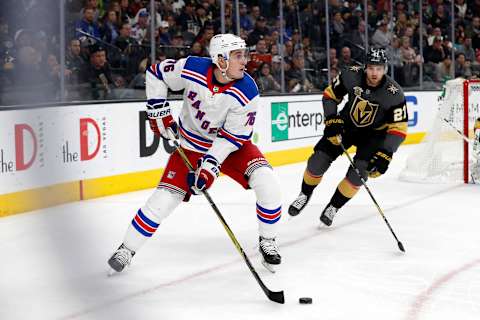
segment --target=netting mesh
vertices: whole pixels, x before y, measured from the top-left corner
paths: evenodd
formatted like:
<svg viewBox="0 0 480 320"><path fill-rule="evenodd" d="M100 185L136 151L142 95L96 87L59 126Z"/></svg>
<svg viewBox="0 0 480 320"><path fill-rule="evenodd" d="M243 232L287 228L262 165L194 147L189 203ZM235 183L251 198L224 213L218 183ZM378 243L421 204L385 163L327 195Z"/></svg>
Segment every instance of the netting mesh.
<svg viewBox="0 0 480 320"><path fill-rule="evenodd" d="M473 148L475 120L480 116L479 106L480 100L480 82L468 81L468 130L464 132L464 104L465 100L464 91L464 78L447 81L443 98L439 98L439 109L433 127L426 134L423 140L410 155L407 160L406 166L400 175L400 179L408 181L432 183L451 182L463 182L466 168L464 158L464 139L462 135L467 136L470 141L468 145L468 169L471 182L479 182L475 176L478 172L478 162ZM477 142L475 149L479 148Z"/></svg>

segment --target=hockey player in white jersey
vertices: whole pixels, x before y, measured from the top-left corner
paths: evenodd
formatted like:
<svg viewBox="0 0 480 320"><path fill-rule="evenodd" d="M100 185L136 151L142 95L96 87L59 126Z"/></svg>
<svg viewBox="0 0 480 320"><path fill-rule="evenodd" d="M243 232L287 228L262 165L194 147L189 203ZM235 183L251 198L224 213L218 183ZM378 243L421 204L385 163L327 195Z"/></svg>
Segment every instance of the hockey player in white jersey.
<svg viewBox="0 0 480 320"><path fill-rule="evenodd" d="M247 61L247 53L245 41L233 34L218 34L211 39L209 50L211 58L196 57L192 56L176 61L169 59L149 67L146 72L147 113L151 128L155 134L168 139L175 135L180 141L181 146L192 164L196 164L196 172L190 172L176 150L170 157L158 187L143 206L137 212L128 228L122 244L108 261L111 268L120 273L130 263L132 258L148 238L152 236L165 218L183 201L188 201L191 194L199 194L210 187L221 172L238 182L246 189L253 189L256 196L256 211L259 227L259 247L267 267L280 264L281 259L276 242L276 227L281 216L281 196L279 184L270 165L261 152L250 140L256 115L259 92L254 80L244 71ZM177 123L172 117L167 99L167 88L177 91L184 88L182 109Z"/></svg>

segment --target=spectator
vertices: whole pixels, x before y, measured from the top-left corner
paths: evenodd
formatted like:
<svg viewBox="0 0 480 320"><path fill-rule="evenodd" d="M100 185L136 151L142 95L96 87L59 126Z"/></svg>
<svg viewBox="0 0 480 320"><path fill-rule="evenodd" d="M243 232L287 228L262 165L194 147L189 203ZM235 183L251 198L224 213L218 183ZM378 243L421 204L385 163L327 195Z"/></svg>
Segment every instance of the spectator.
<svg viewBox="0 0 480 320"><path fill-rule="evenodd" d="M86 7L84 10L83 14L83 18L81 21L77 22L76 29L77 33L76 34L77 38L84 36L85 36L85 33L96 38L101 38L100 28L93 18L95 18L94 14L95 14L93 9Z"/></svg>
<svg viewBox="0 0 480 320"><path fill-rule="evenodd" d="M433 44L432 46L427 47L425 55L425 61L427 62L431 62L437 64L442 61L444 60L447 55L446 51L443 46L442 44L442 40L444 40L440 37L438 37L434 39Z"/></svg>
<svg viewBox="0 0 480 320"><path fill-rule="evenodd" d="M252 26L255 26L257 20L261 15L260 7L256 5L252 7L249 16L248 14L248 19L249 19Z"/></svg>
<svg viewBox="0 0 480 320"><path fill-rule="evenodd" d="M480 77L480 49L478 49L476 53L476 57L474 61L472 63L472 74L478 77Z"/></svg>
<svg viewBox="0 0 480 320"><path fill-rule="evenodd" d="M136 90L145 90L146 84L146 71L148 59L147 58L143 59L142 59L138 67L138 72L128 86L128 88Z"/></svg>
<svg viewBox="0 0 480 320"><path fill-rule="evenodd" d="M279 92L281 89L280 84L276 81L271 73L271 69L270 64L264 62L260 65L257 79L256 80L258 86L261 93L266 93Z"/></svg>
<svg viewBox="0 0 480 320"><path fill-rule="evenodd" d="M201 27L204 27L206 22L209 21L210 21L210 17L207 16L207 12L204 6L200 5L197 5L195 10L197 18L199 22Z"/></svg>
<svg viewBox="0 0 480 320"><path fill-rule="evenodd" d="M272 57L271 69L270 70L271 73L276 82L280 84L281 82L281 70L282 60L281 56L277 55L276 55Z"/></svg>
<svg viewBox="0 0 480 320"><path fill-rule="evenodd" d="M254 25L251 20L247 15L247 7L244 2L240 2L239 5L240 27L248 32L252 31Z"/></svg>
<svg viewBox="0 0 480 320"><path fill-rule="evenodd" d="M147 33L149 25L148 23L149 15L147 11L141 11L138 16L138 22L134 25L133 26L131 31L131 35L138 43L142 43L145 40Z"/></svg>
<svg viewBox="0 0 480 320"><path fill-rule="evenodd" d="M465 59L465 55L462 53L460 53L456 55L455 68L455 77L461 77L468 78L472 76L471 65L471 61Z"/></svg>
<svg viewBox="0 0 480 320"><path fill-rule="evenodd" d="M475 50L480 48L480 16L478 16L480 13L477 12L477 16L473 17L473 19L471 25L467 28L466 29L466 36L471 38L472 40L472 46Z"/></svg>
<svg viewBox="0 0 480 320"><path fill-rule="evenodd" d="M40 61L38 52L32 47L28 46L24 46L19 49L18 54L17 60L15 65L14 74L15 84L22 86L29 86L40 85L46 82L52 81L48 74L46 66L42 65Z"/></svg>
<svg viewBox="0 0 480 320"><path fill-rule="evenodd" d="M196 56L205 57L209 56L207 50L198 42L194 42L191 47L190 55Z"/></svg>
<svg viewBox="0 0 480 320"><path fill-rule="evenodd" d="M114 81L112 75L109 63L107 62L106 51L102 46L95 44L90 49L91 54L89 64L86 64L81 75L81 81L90 84L90 98L95 100L102 99L109 99L113 98L113 89L117 86L121 86L121 80Z"/></svg>
<svg viewBox="0 0 480 320"><path fill-rule="evenodd" d="M247 72L251 74L253 74L257 71L259 66L263 63L265 62L270 64L271 62L272 56L268 51L265 40L264 41L263 37L258 40L258 41L255 46L255 51L250 54L250 60L247 65Z"/></svg>
<svg viewBox="0 0 480 320"><path fill-rule="evenodd" d="M303 51L299 50L294 52L293 56L291 69L287 72L286 77L288 81L289 85L289 92L310 92L314 89L312 75L305 71L305 64L304 55Z"/></svg>
<svg viewBox="0 0 480 320"><path fill-rule="evenodd" d="M186 38L193 40L199 32L202 26L200 19L196 15L193 1L189 0L186 0L184 9L183 9L181 14L178 16L177 21L178 24L181 28L181 30Z"/></svg>
<svg viewBox="0 0 480 320"><path fill-rule="evenodd" d="M440 28L437 27L433 29L432 33L428 36L427 40L427 44L428 46L432 46L435 38L441 38L443 42L443 38L442 33Z"/></svg>
<svg viewBox="0 0 480 320"><path fill-rule="evenodd" d="M419 65L422 59L415 52L415 50L411 47L410 42L410 38L405 35L402 39L402 44L400 49L401 55L401 61L403 65L403 75L404 85L413 85L416 80L417 80L419 72Z"/></svg>
<svg viewBox="0 0 480 320"><path fill-rule="evenodd" d="M96 0L86 0L85 3L85 5L80 12L80 17L84 16L85 12L86 9L90 9L93 10L93 14L92 21L94 21L96 23L98 22L100 15L100 11L98 8L98 1Z"/></svg>
<svg viewBox="0 0 480 320"><path fill-rule="evenodd" d="M209 23L206 23L205 26L199 34L196 40L195 41L200 43L203 48L208 48L211 39L214 35L215 34L213 24Z"/></svg>
<svg viewBox="0 0 480 320"><path fill-rule="evenodd" d="M457 19L462 19L462 20L466 17L467 13L468 7L465 1L466 0L455 0L455 14Z"/></svg>
<svg viewBox="0 0 480 320"><path fill-rule="evenodd" d="M119 48L122 52L127 53L126 50L132 45L137 45L139 44L137 40L131 36L132 34L132 28L129 23L124 22L126 23L123 23L120 30L119 35L116 39L114 44Z"/></svg>
<svg viewBox="0 0 480 320"><path fill-rule="evenodd" d="M387 51L389 59L390 68L393 68L395 80L401 85L403 86L405 83L403 75L403 70L402 53L400 47L401 47L401 43L399 38L395 36L394 36L392 41L392 45L389 47L387 47Z"/></svg>
<svg viewBox="0 0 480 320"><path fill-rule="evenodd" d="M85 66L85 61L81 55L81 45L79 39L71 39L66 55L65 60L66 67L70 70L72 74L70 80L71 78L71 83L75 83L75 84L79 83L80 76L81 70L83 70Z"/></svg>
<svg viewBox="0 0 480 320"><path fill-rule="evenodd" d="M365 43L367 43L365 36L365 30L366 26L364 21L363 20L358 23L358 27L347 35L346 39L347 39L352 50L352 55L355 59L359 59L363 58L364 52Z"/></svg>
<svg viewBox="0 0 480 320"><path fill-rule="evenodd" d="M174 35L180 32L181 34L181 27L178 26L174 16L172 15L167 15L165 20L168 22L168 28L169 38L172 39Z"/></svg>
<svg viewBox="0 0 480 320"><path fill-rule="evenodd" d="M346 46L341 49L341 55L338 64L338 66L340 69L344 69L351 65L355 64L351 56L351 51L349 47Z"/></svg>
<svg viewBox="0 0 480 320"><path fill-rule="evenodd" d="M120 22L122 23L126 22L130 22L130 21L134 15L134 14L131 13L131 10L129 6L129 0L120 0L120 8L121 12L120 17Z"/></svg>
<svg viewBox="0 0 480 320"><path fill-rule="evenodd" d="M430 23L434 28L436 27L440 28L443 34L446 34L448 30L449 24L449 20L450 20L445 11L445 8L443 4L439 4L441 5L438 5L430 21Z"/></svg>
<svg viewBox="0 0 480 320"><path fill-rule="evenodd" d="M329 54L330 58L330 68L337 68L338 70L338 65L339 61L337 57L337 50L334 48L330 48Z"/></svg>
<svg viewBox="0 0 480 320"><path fill-rule="evenodd" d="M102 35L103 40L109 43L114 43L115 39L119 36L118 29L118 19L117 14L114 10L110 10L108 11L107 11L102 20L103 22L101 28L100 27L100 32Z"/></svg>
<svg viewBox="0 0 480 320"><path fill-rule="evenodd" d="M371 41L372 45L382 47L387 47L390 45L393 38L393 34L388 30L388 26L386 21L384 20L380 20L377 24L377 28L375 32L372 37Z"/></svg>
<svg viewBox="0 0 480 320"><path fill-rule="evenodd" d="M437 72L436 77L433 79L440 82L443 82L447 80L452 79L453 67L452 61L450 57L451 56L447 56L443 61L438 64L437 68Z"/></svg>
<svg viewBox="0 0 480 320"><path fill-rule="evenodd" d="M338 11L333 13L333 19L330 32L331 32L332 36L332 41L335 45L335 47L339 48L343 43L343 37L345 29L345 22L344 22L342 17L341 12Z"/></svg>
<svg viewBox="0 0 480 320"><path fill-rule="evenodd" d="M463 45L461 45L458 51L458 53L462 53L465 55L465 59L467 60L474 61L475 59L475 51L472 46L472 39L468 37L466 38L465 39Z"/></svg>
<svg viewBox="0 0 480 320"><path fill-rule="evenodd" d="M294 29L292 33L291 40L293 44L293 49L294 51L298 50L302 50L302 42L301 35L299 29Z"/></svg>
<svg viewBox="0 0 480 320"><path fill-rule="evenodd" d="M261 37L263 37L268 34L269 31L266 25L266 20L263 16L259 16L256 21L254 30L249 34L249 36L247 40L247 46L252 46L256 44Z"/></svg>
<svg viewBox="0 0 480 320"><path fill-rule="evenodd" d="M169 24L167 21L163 21L160 23L160 27L158 28L159 34L159 44L162 45L169 45L171 44L171 40L169 30Z"/></svg>

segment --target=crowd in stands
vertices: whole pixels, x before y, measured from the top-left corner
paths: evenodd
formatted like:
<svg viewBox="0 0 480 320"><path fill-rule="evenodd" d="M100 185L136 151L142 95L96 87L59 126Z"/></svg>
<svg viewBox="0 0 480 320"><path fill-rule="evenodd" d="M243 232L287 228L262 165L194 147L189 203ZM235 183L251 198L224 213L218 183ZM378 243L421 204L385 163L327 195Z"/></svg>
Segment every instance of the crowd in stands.
<svg viewBox="0 0 480 320"><path fill-rule="evenodd" d="M369 45L387 47L390 60L390 72L403 87L418 87L422 73L424 82L437 89L442 81L454 76L472 77L480 75L480 0L455 0L453 13L449 0L404 1L400 0L369 0L366 22L364 0L329 0L329 31L331 49L327 53L324 1L310 0L284 0L283 22L279 19L278 0L246 0L238 3L240 22L236 22L235 1L225 0L225 32L237 33L237 25L250 50L250 60L246 69L255 79L262 93L280 93L284 84L284 92L293 93L320 92L328 83L328 68L331 78L350 65L363 63L366 39ZM62 75L66 79L65 94L67 100L86 100L144 98L145 67L154 62L150 60L152 38L155 44L156 62L169 58L176 59L189 55L208 56L208 45L212 36L220 31L220 0L169 0L155 1L155 13L150 12L150 0L65 0L65 70L60 67L60 13L57 0L2 0L0 14L0 104L32 103L42 101L58 101L61 95L59 82ZM455 42L451 37L451 20L455 17ZM420 19L423 21L423 42L419 35ZM154 34L150 34L152 20L156 27ZM420 17L420 2L424 14ZM281 33L284 43L281 47Z"/></svg>

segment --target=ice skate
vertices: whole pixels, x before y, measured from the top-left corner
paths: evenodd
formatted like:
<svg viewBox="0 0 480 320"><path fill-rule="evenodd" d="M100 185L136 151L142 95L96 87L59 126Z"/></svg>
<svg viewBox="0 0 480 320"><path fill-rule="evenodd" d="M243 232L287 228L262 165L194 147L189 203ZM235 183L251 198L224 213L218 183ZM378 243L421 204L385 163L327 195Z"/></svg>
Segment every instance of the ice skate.
<svg viewBox="0 0 480 320"><path fill-rule="evenodd" d="M323 211L320 217L321 222L327 226L331 226L332 223L335 216L339 209L330 204L328 204Z"/></svg>
<svg viewBox="0 0 480 320"><path fill-rule="evenodd" d="M266 238L259 236L259 249L262 255L262 263L266 269L275 274L275 266L281 265L281 257L278 251L278 248L274 238Z"/></svg>
<svg viewBox="0 0 480 320"><path fill-rule="evenodd" d="M125 269L124 268L130 265L132 257L135 255L135 252L129 249L123 244L113 253L113 254L108 261L108 263L111 268L109 275L113 275L116 272L121 272Z"/></svg>
<svg viewBox="0 0 480 320"><path fill-rule="evenodd" d="M302 192L298 195L298 196L292 203L289 207L288 211L289 215L293 217L296 216L305 208L309 201L311 197L311 195L307 195Z"/></svg>

